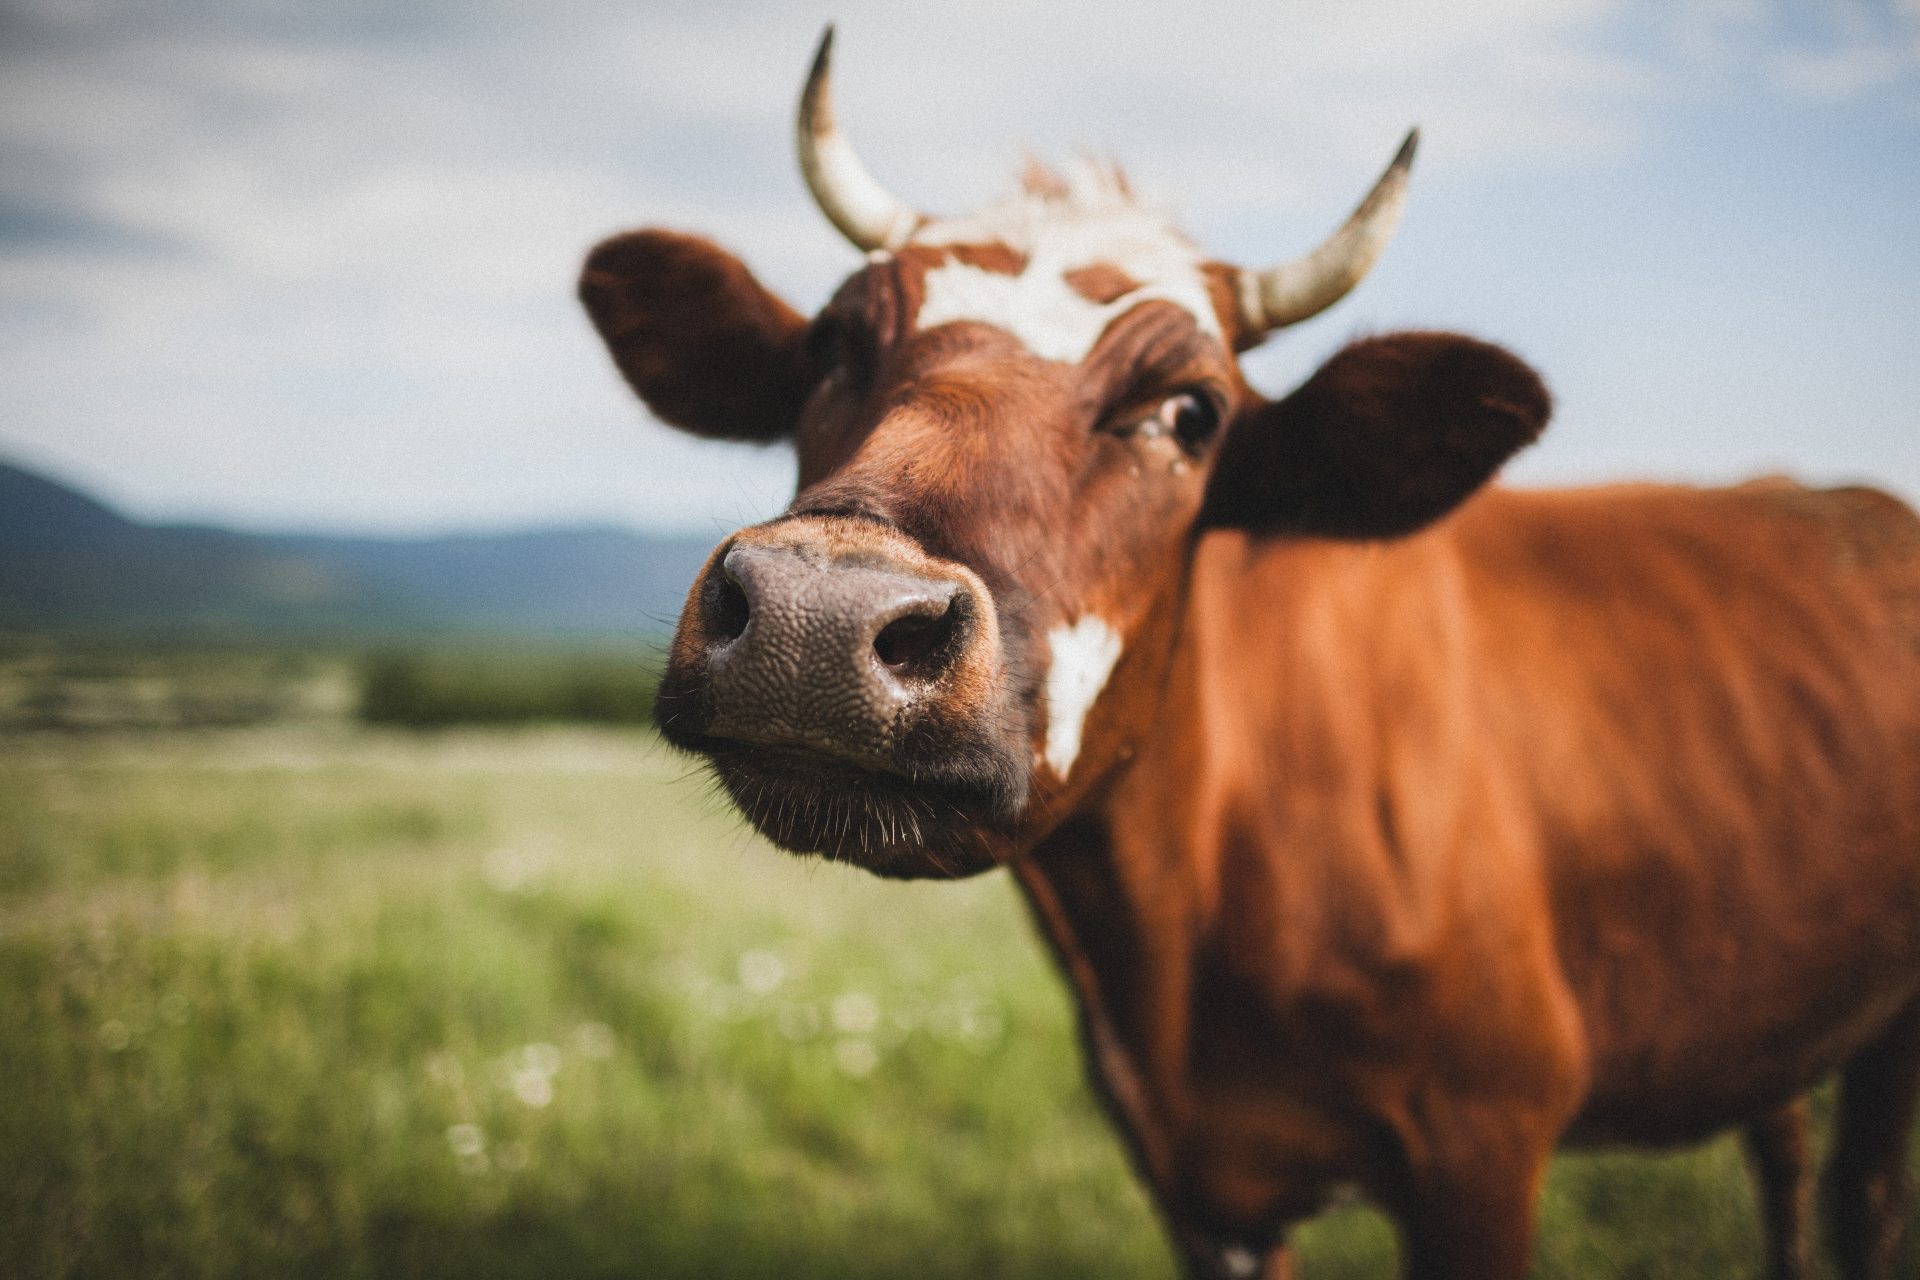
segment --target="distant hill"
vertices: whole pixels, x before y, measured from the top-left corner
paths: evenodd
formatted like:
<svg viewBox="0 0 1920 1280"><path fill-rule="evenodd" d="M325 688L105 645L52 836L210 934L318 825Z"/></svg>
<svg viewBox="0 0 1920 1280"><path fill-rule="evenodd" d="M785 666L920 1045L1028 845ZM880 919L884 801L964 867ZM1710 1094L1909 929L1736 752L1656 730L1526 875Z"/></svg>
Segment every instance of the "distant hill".
<svg viewBox="0 0 1920 1280"><path fill-rule="evenodd" d="M218 638L356 640L451 634L579 640L662 636L670 631L692 578L713 544L710 538L662 538L602 527L560 528L517 533L392 539L244 533L210 527L142 524L128 519L87 495L33 472L0 462L0 630Z"/></svg>

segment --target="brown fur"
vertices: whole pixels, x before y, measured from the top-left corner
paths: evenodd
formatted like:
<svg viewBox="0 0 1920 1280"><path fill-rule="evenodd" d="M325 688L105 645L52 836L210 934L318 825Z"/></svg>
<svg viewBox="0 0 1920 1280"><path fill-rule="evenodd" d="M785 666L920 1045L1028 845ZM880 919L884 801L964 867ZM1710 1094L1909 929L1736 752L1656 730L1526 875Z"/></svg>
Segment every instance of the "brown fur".
<svg viewBox="0 0 1920 1280"><path fill-rule="evenodd" d="M1403 1222L1417 1274L1520 1274L1534 1185L1561 1139L1677 1143L1766 1116L1877 1040L1920 990L1920 663L1896 606L1920 562L1906 555L1860 563L1852 547L1910 540L1912 516L1888 507L1868 526L1834 521L1853 495L1642 488L1563 494L1489 493L1429 532L1387 544L1268 541L1216 532L1198 547L1174 668L1155 720L1098 806L1042 843L1022 877L1059 905L1044 915L1102 1037L1116 1041L1145 1165L1185 1220L1220 1238L1268 1240L1334 1182L1358 1182Z"/></svg>
<svg viewBox="0 0 1920 1280"><path fill-rule="evenodd" d="M1069 287L1091 302L1102 305L1108 304L1140 288L1140 284L1119 267L1107 262L1097 262L1066 271L1063 277Z"/></svg>
<svg viewBox="0 0 1920 1280"><path fill-rule="evenodd" d="M641 242L664 277L648 285L621 276L624 249L596 253L586 294L623 370L658 410L701 431L793 421L801 490L784 517L738 536L953 575L993 603L997 639L962 656L945 733L1032 775L1017 815L957 814L945 844L1012 867L1079 1002L1090 1065L1194 1276L1227 1276L1234 1258L1264 1254L1283 1273L1285 1230L1351 1183L1399 1225L1410 1276L1517 1280L1526 1273L1535 1197L1552 1151L1564 1141L1684 1142L1745 1125L1765 1195L1775 1277L1795 1276L1805 1255L1804 1091L1837 1066L1845 1076L1829 1213L1848 1280L1884 1280L1903 1216L1904 1145L1920 1073L1920 520L1884 494L1766 482L1725 491L1639 486L1537 494L1480 489L1490 472L1543 427L1549 399L1531 370L1500 349L1445 333L1388 335L1352 345L1279 403L1253 394L1227 350L1170 303L1146 302L1118 318L1079 367L1039 360L984 323L913 330L924 272L940 253L912 247L853 276L802 343L797 325L701 242ZM1049 631L1091 613L1126 639L1066 778L1038 760ZM697 584L669 668L693 720L708 632ZM1225 434L1184 441L1161 429L1160 405L1218 405ZM893 846L867 860L885 874L950 874L954 865ZM694 281L734 314L699 318L712 343L684 342ZM1224 274L1212 273L1223 333L1242 346ZM798 787L773 761L741 764Z"/></svg>
<svg viewBox="0 0 1920 1280"><path fill-rule="evenodd" d="M982 244L958 244L949 246L947 251L955 260L982 270L1012 276L1018 276L1027 266L1027 257L999 241Z"/></svg>

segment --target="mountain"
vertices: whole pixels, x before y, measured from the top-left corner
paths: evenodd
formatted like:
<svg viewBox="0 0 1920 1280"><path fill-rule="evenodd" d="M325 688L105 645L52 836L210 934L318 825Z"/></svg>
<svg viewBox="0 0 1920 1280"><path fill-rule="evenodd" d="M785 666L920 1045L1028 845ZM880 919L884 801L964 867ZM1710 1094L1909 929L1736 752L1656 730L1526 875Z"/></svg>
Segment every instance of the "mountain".
<svg viewBox="0 0 1920 1280"><path fill-rule="evenodd" d="M251 534L209 527L140 524L64 484L0 462L0 630L64 633L91 632L167 637L352 640L450 634L576 640L662 637L670 630L692 578L712 546L709 538L653 537L605 527L558 528L512 533L392 539L289 534Z"/></svg>

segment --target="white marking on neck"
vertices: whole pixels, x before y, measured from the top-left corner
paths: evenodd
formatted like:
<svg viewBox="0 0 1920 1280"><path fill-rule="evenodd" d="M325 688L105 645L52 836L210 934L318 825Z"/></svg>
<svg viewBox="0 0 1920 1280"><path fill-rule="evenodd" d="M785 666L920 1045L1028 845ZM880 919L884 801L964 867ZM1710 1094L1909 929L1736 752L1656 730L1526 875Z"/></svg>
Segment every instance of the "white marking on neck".
<svg viewBox="0 0 1920 1280"><path fill-rule="evenodd" d="M954 260L928 270L917 325L922 330L963 319L985 323L1013 333L1030 351L1044 359L1075 363L1085 359L1111 320L1144 301L1166 300L1188 311L1202 332L1221 339L1222 332L1202 268L1202 255L1161 215L1123 200L1094 203L1027 196L987 210L976 217L930 224L915 235L913 243L934 246L1000 243L1025 256L1026 263L1019 276L990 271ZM1139 288L1105 304L1089 300L1066 283L1066 272L1103 262L1110 264L1141 284Z"/></svg>
<svg viewBox="0 0 1920 1280"><path fill-rule="evenodd" d="M1086 615L1073 624L1056 627L1047 636L1052 657L1045 685L1047 716L1044 759L1056 775L1065 781L1080 751L1085 719L1104 687L1123 649L1121 636L1099 616Z"/></svg>

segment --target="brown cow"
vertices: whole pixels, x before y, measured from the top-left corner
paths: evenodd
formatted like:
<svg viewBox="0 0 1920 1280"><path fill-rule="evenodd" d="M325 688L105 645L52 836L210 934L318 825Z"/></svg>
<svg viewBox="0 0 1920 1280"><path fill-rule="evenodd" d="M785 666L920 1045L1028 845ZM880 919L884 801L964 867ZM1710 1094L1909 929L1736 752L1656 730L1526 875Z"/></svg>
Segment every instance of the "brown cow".
<svg viewBox="0 0 1920 1280"><path fill-rule="evenodd" d="M700 435L795 444L799 493L784 515L726 538L698 578L680 623L658 705L667 739L706 757L747 816L775 843L897 876L957 876L1008 865L1077 995L1093 1076L1196 1277L1286 1273L1285 1231L1341 1188L1358 1188L1395 1220L1410 1276L1510 1278L1525 1274L1537 1188L1559 1143L1686 1143L1742 1125L1761 1177L1774 1276L1800 1274L1807 1254L1806 1090L1837 1067L1844 1075L1828 1202L1834 1244L1852 1280L1888 1275L1904 1211L1905 1154L1920 1065L1920 521L1873 490L1811 491L1781 480L1716 491L1646 486L1528 494L1483 487L1492 471L1543 428L1550 404L1538 377L1506 351L1453 334L1403 333L1352 343L1284 400L1264 401L1243 380L1233 354L1336 300L1367 271L1398 218L1413 139L1341 232L1301 261L1255 274L1208 261L1112 174L1029 178L1025 192L970 219L930 220L890 197L862 167L829 116L824 42L801 105L801 161L820 205L869 259L811 323L764 290L735 258L705 240L657 230L616 236L590 255L581 295L626 378L661 418Z"/></svg>

